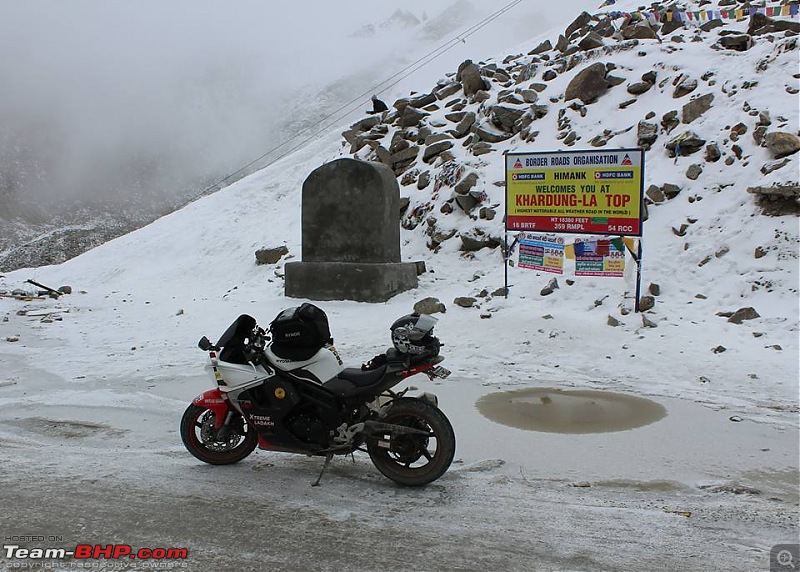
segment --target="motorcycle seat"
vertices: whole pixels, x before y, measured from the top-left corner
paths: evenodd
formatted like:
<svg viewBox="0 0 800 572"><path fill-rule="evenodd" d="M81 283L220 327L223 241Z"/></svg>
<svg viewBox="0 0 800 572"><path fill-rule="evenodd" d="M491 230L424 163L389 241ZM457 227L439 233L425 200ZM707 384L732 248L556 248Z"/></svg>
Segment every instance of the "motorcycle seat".
<svg viewBox="0 0 800 572"><path fill-rule="evenodd" d="M367 387L374 384L384 375L388 366L384 365L373 370L366 370L366 371L356 368L346 368L339 373L336 377L348 381L358 387Z"/></svg>

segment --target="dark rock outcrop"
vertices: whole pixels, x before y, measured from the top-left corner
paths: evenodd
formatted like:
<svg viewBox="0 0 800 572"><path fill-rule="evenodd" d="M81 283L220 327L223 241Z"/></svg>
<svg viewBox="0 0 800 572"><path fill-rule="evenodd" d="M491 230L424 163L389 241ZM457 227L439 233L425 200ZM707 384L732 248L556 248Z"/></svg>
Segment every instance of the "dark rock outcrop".
<svg viewBox="0 0 800 572"><path fill-rule="evenodd" d="M607 71L605 64L599 62L590 65L582 70L571 80L566 89L565 94L565 100L580 99L583 103L588 104L593 102L606 93L610 85L606 79Z"/></svg>

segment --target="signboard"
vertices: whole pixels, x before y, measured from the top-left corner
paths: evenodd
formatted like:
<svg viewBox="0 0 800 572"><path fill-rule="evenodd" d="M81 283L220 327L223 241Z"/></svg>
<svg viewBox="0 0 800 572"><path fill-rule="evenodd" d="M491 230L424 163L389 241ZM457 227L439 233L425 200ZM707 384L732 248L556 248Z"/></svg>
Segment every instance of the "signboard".
<svg viewBox="0 0 800 572"><path fill-rule="evenodd" d="M640 149L626 149L606 150L591 150L506 154L506 230L628 236L642 236L644 150Z"/></svg>
<svg viewBox="0 0 800 572"><path fill-rule="evenodd" d="M519 254L518 267L558 274L563 273L565 247L563 238L554 236L536 235L521 233L519 237Z"/></svg>
<svg viewBox="0 0 800 572"><path fill-rule="evenodd" d="M625 247L621 239L612 240L606 239L579 239L574 241L575 271L575 276L623 277L625 265Z"/></svg>

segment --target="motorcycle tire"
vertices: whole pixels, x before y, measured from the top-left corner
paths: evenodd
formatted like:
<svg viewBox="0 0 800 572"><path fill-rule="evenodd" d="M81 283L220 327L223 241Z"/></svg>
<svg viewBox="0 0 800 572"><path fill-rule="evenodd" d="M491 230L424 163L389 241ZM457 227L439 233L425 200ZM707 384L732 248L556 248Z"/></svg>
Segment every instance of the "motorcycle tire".
<svg viewBox="0 0 800 572"><path fill-rule="evenodd" d="M441 477L448 469L454 457L456 444L454 431L448 419L438 408L426 401L409 398L394 401L389 407L385 416L379 420L384 423L402 425L428 431L428 435L402 434L391 436L389 440L379 439L367 441L367 450L374 465L383 475L399 484L407 486L420 486L425 485Z"/></svg>
<svg viewBox="0 0 800 572"><path fill-rule="evenodd" d="M182 440L187 450L195 457L204 462L215 465L222 465L235 463L247 457L256 447L258 443L257 433L239 416L232 421L234 427L225 441L215 440L217 432L214 428L215 414L209 409L191 404L186 410L181 420L180 429Z"/></svg>

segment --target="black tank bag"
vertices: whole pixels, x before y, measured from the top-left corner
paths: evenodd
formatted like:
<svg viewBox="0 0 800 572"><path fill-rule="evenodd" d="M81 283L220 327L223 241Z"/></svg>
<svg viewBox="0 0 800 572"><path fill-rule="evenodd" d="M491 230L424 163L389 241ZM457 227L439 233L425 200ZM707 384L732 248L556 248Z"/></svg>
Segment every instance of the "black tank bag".
<svg viewBox="0 0 800 572"><path fill-rule="evenodd" d="M287 309L281 312L270 324L270 330L272 337L271 350L279 357L296 361L301 361L309 359L326 344L333 342L330 332L327 316L323 310L310 303L303 303L301 306Z"/></svg>

